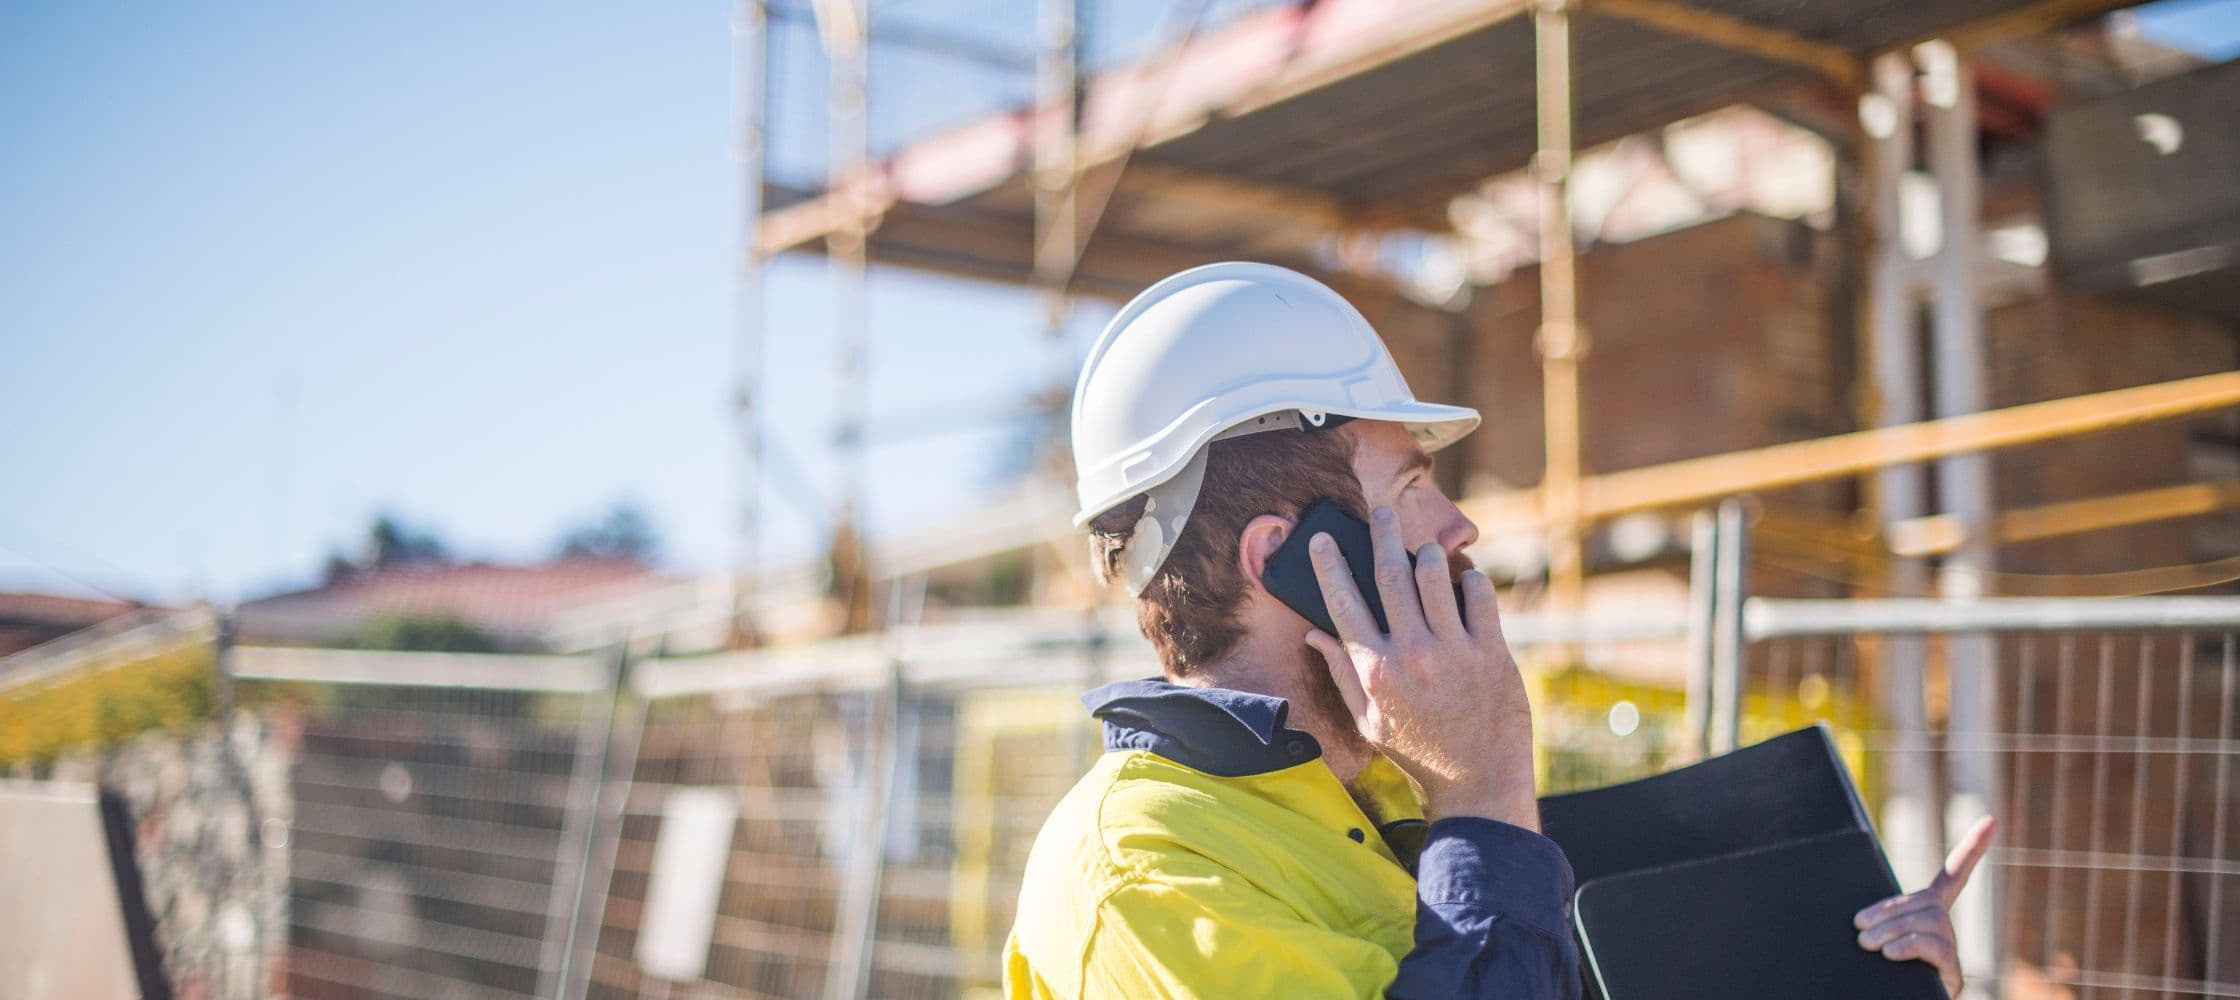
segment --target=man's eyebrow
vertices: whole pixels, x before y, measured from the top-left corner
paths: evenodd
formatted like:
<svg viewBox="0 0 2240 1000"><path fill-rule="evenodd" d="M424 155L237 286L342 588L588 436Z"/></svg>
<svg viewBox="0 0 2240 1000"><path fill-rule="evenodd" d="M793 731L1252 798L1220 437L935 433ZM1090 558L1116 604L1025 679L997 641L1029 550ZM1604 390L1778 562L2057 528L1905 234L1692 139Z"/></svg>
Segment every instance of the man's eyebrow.
<svg viewBox="0 0 2240 1000"><path fill-rule="evenodd" d="M1395 474L1395 478L1402 478L1418 470L1429 470L1433 464L1433 459L1430 454L1419 449L1409 458Z"/></svg>

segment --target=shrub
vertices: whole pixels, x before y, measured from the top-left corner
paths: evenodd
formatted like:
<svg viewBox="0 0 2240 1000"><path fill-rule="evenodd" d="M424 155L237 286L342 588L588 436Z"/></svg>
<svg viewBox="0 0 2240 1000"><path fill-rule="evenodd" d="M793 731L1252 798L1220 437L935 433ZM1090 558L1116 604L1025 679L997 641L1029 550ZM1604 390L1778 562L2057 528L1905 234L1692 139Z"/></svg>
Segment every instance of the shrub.
<svg viewBox="0 0 2240 1000"><path fill-rule="evenodd" d="M24 763L43 768L67 750L115 748L145 730L169 728L209 718L217 708L214 648L205 642L171 648L147 657L115 664L98 664L63 678L0 695L0 768Z"/></svg>

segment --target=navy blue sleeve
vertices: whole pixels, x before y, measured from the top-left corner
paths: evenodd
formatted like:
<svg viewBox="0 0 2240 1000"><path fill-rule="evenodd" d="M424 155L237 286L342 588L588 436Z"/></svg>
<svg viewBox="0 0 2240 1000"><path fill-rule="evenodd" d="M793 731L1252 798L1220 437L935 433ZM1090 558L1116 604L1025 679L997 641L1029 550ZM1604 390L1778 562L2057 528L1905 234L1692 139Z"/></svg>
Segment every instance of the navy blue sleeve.
<svg viewBox="0 0 2240 1000"><path fill-rule="evenodd" d="M1574 876L1566 858L1552 840L1520 827L1479 817L1453 817L1431 824L1418 864L1418 899L1414 949L1400 962L1397 977L1386 993L1389 998L1499 997L1505 1000L1576 1000L1581 992L1579 957L1569 918Z"/></svg>

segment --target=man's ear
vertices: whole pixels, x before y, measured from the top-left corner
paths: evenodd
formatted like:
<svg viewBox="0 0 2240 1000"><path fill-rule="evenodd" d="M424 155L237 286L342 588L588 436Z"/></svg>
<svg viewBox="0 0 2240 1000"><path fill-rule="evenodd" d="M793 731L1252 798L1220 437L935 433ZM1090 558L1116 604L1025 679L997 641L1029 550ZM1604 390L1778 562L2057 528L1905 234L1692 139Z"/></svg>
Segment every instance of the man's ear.
<svg viewBox="0 0 2240 1000"><path fill-rule="evenodd" d="M1288 537L1294 525L1294 521L1270 514L1254 517L1242 530L1239 541L1239 571L1257 588L1262 589L1261 582L1266 562L1281 546Z"/></svg>

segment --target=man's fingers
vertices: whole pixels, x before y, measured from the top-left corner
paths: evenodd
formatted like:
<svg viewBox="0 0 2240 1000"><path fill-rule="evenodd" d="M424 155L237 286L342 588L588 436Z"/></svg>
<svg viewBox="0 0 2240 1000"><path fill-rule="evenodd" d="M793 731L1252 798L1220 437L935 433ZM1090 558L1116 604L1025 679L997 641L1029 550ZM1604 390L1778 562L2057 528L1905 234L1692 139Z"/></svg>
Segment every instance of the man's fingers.
<svg viewBox="0 0 2240 1000"><path fill-rule="evenodd" d="M1326 606L1341 638L1349 642L1367 642L1381 635L1372 616L1358 591L1344 557L1333 539L1326 533L1318 533L1310 540L1309 553Z"/></svg>
<svg viewBox="0 0 2240 1000"><path fill-rule="evenodd" d="M1427 543L1418 550L1414 558L1415 581L1422 605L1425 620L1434 632L1443 635L1454 635L1464 630L1452 581L1449 576L1448 556L1438 543Z"/></svg>
<svg viewBox="0 0 2240 1000"><path fill-rule="evenodd" d="M1322 655L1349 712L1357 721L1366 716L1368 701L1356 667L1346 646L1342 641L1317 628L1310 630L1306 637L1307 643Z"/></svg>
<svg viewBox="0 0 2240 1000"><path fill-rule="evenodd" d="M1945 861L1943 869L1931 884L1945 908L1951 907L1991 845L1996 828L1995 817L1985 816L1972 827Z"/></svg>
<svg viewBox="0 0 2240 1000"><path fill-rule="evenodd" d="M1464 624L1471 636L1478 639L1501 636L1501 626L1494 585L1482 571L1473 569L1463 572L1459 583L1463 606Z"/></svg>
<svg viewBox="0 0 2240 1000"><path fill-rule="evenodd" d="M1874 925L1889 921L1909 912L1928 909L1942 909L1942 903L1932 891L1925 890L1884 899L1858 912L1854 918L1854 926L1862 930Z"/></svg>
<svg viewBox="0 0 2240 1000"><path fill-rule="evenodd" d="M1962 983L1956 945L1951 936L1917 932L1903 935L1879 949L1881 955L1892 961L1921 960L1934 966L1948 994L1958 995Z"/></svg>
<svg viewBox="0 0 2240 1000"><path fill-rule="evenodd" d="M1389 507L1377 507L1370 518L1375 567L1374 578L1391 632L1394 636L1422 634L1426 629L1423 613L1417 594L1409 553L1402 538L1396 514Z"/></svg>
<svg viewBox="0 0 2240 1000"><path fill-rule="evenodd" d="M1945 968L1957 968L1956 949L1952 941L1925 934L1915 933L1902 936L1879 950L1881 954L1894 961L1911 960L1923 960L1939 967L1940 974Z"/></svg>
<svg viewBox="0 0 2240 1000"><path fill-rule="evenodd" d="M1948 915L1940 908L1930 907L1903 913L1894 918L1874 923L1860 932L1857 939L1861 947L1870 950L1877 950L1909 934L1922 934L1951 938L1953 933Z"/></svg>

